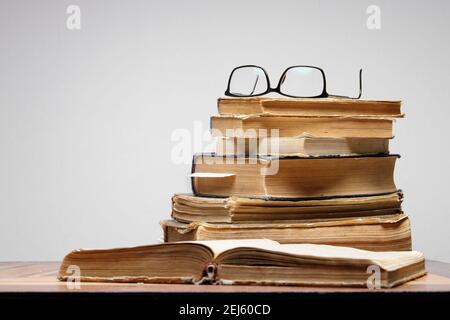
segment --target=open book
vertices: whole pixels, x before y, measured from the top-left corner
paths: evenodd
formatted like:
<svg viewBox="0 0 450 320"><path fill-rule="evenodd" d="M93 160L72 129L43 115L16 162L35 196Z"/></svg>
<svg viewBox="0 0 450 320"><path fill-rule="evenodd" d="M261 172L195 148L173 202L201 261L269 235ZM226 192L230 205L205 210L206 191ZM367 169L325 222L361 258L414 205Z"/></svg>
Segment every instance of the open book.
<svg viewBox="0 0 450 320"><path fill-rule="evenodd" d="M254 240L224 240L169 243L137 247L100 250L77 250L68 254L61 265L58 278L63 281L68 279L72 275L66 273L69 266L74 265L80 267L80 281L135 282L160 283L209 283L232 284L297 285L344 286L365 286L372 273L367 270L372 266L380 271L380 287L392 287L426 274L423 253L414 251L402 252L374 252L344 247L306 244L289 244L283 245L271 240L262 239Z"/></svg>

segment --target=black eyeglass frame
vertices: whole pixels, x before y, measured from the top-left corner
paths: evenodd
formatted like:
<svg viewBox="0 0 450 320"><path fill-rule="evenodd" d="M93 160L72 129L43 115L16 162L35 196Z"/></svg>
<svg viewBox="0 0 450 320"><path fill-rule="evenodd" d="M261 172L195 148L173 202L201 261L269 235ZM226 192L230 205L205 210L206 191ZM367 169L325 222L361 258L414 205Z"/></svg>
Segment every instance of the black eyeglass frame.
<svg viewBox="0 0 450 320"><path fill-rule="evenodd" d="M228 81L227 88L225 92L225 96L236 97L255 97L265 95L269 93L274 92L287 97L294 98L323 98L332 97L339 98L356 99L360 99L362 95L362 69L359 70L359 95L356 97L345 96L339 95L329 94L326 89L326 77L324 71L320 68L315 66L305 65L297 65L291 66L284 70L278 82L277 87L273 88L271 87L270 80L268 74L265 69L260 66L254 65L243 65L234 68L231 72ZM301 68L299 67L307 68L311 68L317 70L321 73L323 81L323 89L321 94L314 96L297 96L286 94L281 91L281 87L288 71L294 68ZM230 92L230 87L232 78L235 71L239 69L246 68L257 68L262 70L265 76L267 85L267 91L257 94L252 94L248 95L242 94L235 94Z"/></svg>

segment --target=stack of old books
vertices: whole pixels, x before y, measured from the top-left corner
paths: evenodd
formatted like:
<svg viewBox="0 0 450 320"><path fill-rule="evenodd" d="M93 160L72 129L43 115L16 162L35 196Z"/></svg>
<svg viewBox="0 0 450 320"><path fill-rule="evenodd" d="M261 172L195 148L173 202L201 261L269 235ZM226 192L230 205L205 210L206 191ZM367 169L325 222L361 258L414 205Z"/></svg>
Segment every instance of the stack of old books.
<svg viewBox="0 0 450 320"><path fill-rule="evenodd" d="M165 243L138 247L95 250L76 250L65 256L57 278L64 281L71 279L70 268L75 265L81 269L80 281L241 284L282 285L364 286L371 288L392 287L426 274L423 253L411 251L411 232L408 218L401 210L402 194L393 181L394 166L398 156L390 154L388 146L394 119L402 116L399 101L377 101L318 99L227 98L219 100L219 116L211 117L212 131L218 140L216 153L194 156L192 171L192 194L178 194L173 196L172 220L162 221Z"/></svg>
<svg viewBox="0 0 450 320"><path fill-rule="evenodd" d="M212 133L217 139L217 149L215 153L194 155L192 169L192 194L175 194L172 200L172 219L161 221L165 242L194 240L244 239L267 238L283 244L305 243L344 246L375 251L400 251L411 250L411 232L409 219L401 209L403 194L395 185L393 176L395 163L399 156L389 152L389 139L393 138L393 124L396 118L403 118L400 101L387 101L338 99L219 98L218 103L219 115L211 118Z"/></svg>

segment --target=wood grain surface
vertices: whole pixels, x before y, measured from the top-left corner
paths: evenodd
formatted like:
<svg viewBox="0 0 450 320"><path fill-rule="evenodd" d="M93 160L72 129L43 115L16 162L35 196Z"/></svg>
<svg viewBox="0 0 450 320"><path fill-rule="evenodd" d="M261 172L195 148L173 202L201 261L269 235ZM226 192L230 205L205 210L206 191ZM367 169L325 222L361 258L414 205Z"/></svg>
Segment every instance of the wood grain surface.
<svg viewBox="0 0 450 320"><path fill-rule="evenodd" d="M369 291L404 292L450 292L450 264L436 261L427 261L426 267L428 275L395 288L390 289L370 290L362 288L309 287L256 286L231 286L205 285L151 284L91 283L81 283L80 289L69 289L65 282L61 282L55 279L60 262L0 262L0 293L41 292L88 292L111 293L190 293L249 293L290 292L294 293L329 292L365 292Z"/></svg>

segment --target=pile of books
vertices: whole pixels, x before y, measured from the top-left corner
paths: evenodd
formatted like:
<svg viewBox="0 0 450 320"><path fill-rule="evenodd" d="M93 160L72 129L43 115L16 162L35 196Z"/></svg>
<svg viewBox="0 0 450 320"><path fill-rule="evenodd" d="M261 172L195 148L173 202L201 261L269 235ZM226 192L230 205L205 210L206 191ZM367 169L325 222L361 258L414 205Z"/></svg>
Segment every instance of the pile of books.
<svg viewBox="0 0 450 320"><path fill-rule="evenodd" d="M393 138L393 124L396 118L402 118L401 101L385 101L340 99L219 98L218 103L219 115L211 117L211 130L217 141L216 153L194 155L192 170L192 194L175 194L172 200L172 219L161 221L166 242L194 240L243 239L266 238L286 244L302 243L336 245L376 251L400 251L411 250L411 231L409 219L403 212L401 207L403 195L393 182L394 167L399 155L389 154L389 139Z"/></svg>
<svg viewBox="0 0 450 320"><path fill-rule="evenodd" d="M411 232L409 219L401 210L403 195L394 183L393 174L397 156L389 153L389 141L393 136L392 130L394 120L403 116L399 101L372 101L341 99L309 99L227 98L219 100L219 116L211 117L212 133L218 138L216 153L195 155L192 168L192 194L177 194L173 196L172 219L161 221L165 243L138 247L95 250L76 250L67 255L61 265L58 277L61 281L71 280L67 270L74 264L81 269L80 281L168 283L192 283L283 285L356 286L392 287L426 274L423 253L411 250Z"/></svg>

